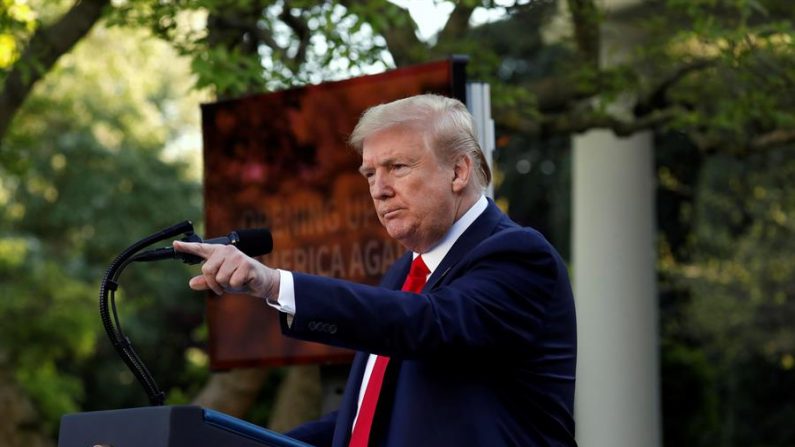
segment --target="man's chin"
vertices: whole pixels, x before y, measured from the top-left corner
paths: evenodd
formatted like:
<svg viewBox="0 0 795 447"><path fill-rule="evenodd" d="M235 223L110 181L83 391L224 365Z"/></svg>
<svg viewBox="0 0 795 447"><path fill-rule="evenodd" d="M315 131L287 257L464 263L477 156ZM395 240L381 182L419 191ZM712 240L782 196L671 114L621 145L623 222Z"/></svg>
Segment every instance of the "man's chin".
<svg viewBox="0 0 795 447"><path fill-rule="evenodd" d="M402 243L410 238L410 231L403 227L388 222L385 226L386 230L390 237Z"/></svg>
<svg viewBox="0 0 795 447"><path fill-rule="evenodd" d="M405 232L399 231L394 231L387 227L387 232L391 238L396 240L400 242L402 242L406 239L406 235Z"/></svg>

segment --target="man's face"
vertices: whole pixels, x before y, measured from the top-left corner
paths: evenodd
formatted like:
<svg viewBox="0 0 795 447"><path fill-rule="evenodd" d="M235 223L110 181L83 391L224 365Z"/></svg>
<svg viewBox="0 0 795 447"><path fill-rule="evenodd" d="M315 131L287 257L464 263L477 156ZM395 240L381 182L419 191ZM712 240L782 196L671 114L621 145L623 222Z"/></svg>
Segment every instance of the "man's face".
<svg viewBox="0 0 795 447"><path fill-rule="evenodd" d="M399 126L380 131L365 139L363 143L361 173L368 180L370 191L379 220L390 235L409 249L421 253L425 252L439 241L454 222L460 198L453 188L455 170L451 163L446 164L439 160L431 148L427 147L420 131L413 127Z"/></svg>

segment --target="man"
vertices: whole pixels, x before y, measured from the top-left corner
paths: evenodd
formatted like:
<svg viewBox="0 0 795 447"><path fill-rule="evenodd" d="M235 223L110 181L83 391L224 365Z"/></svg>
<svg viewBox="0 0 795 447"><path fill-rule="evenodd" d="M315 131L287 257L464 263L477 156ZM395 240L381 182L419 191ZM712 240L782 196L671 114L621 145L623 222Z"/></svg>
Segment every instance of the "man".
<svg viewBox="0 0 795 447"><path fill-rule="evenodd" d="M421 95L370 108L362 117L351 137L351 145L362 155L361 174L367 179L376 213L389 234L410 251L395 263L377 287L299 273L274 270L242 254L232 246L174 243L174 248L206 258L201 275L189 280L193 290L242 291L267 300L282 313L282 331L289 336L358 350L340 409L320 420L299 427L288 434L317 446L575 446L573 412L576 342L574 305L566 269L558 254L538 232L516 225L483 195L491 174L476 140L471 117L462 102L434 95Z"/></svg>

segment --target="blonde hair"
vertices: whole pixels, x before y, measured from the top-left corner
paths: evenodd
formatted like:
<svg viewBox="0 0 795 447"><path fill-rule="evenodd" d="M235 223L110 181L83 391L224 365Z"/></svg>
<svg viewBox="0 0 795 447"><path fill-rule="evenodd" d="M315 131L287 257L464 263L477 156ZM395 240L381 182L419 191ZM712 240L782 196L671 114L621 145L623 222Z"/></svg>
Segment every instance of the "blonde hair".
<svg viewBox="0 0 795 447"><path fill-rule="evenodd" d="M462 102L458 100L434 94L422 94L371 107L364 112L349 139L350 145L360 154L362 153L364 140L375 133L390 128L400 126L411 126L423 130L426 142L439 158L450 162L460 155L467 155L472 160L477 184L481 189L485 189L491 181L491 172L477 139L472 116Z"/></svg>

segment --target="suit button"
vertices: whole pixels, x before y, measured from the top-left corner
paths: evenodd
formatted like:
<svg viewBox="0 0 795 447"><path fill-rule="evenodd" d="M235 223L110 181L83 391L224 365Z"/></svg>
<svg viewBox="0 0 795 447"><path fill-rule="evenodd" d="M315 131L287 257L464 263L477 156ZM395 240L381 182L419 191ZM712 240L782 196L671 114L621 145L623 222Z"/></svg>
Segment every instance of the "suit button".
<svg viewBox="0 0 795 447"><path fill-rule="evenodd" d="M338 331L337 325L332 323L319 321L310 321L307 325L308 329L313 332L321 332L325 333L334 334Z"/></svg>

